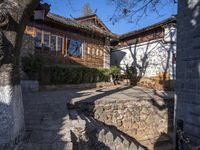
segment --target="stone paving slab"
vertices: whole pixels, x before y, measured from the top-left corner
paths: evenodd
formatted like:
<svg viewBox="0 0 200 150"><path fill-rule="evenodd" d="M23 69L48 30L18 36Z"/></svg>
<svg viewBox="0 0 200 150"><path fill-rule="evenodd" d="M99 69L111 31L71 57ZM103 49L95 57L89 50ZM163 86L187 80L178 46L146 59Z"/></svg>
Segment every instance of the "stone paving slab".
<svg viewBox="0 0 200 150"><path fill-rule="evenodd" d="M24 139L23 143L19 148L19 150L72 150L72 148L71 137L69 128L65 127L65 123L69 121L69 117L68 112L67 103L69 99L69 95L68 92L64 91L49 91L45 92L23 93L24 108L26 131L26 135Z"/></svg>
<svg viewBox="0 0 200 150"><path fill-rule="evenodd" d="M121 100L137 100L141 97L148 99L152 97L164 97L168 98L173 97L173 92L156 91L149 89L138 87L116 86L113 87L89 89L85 90L75 89L71 89L52 91L47 91L28 93L23 93L23 97L26 131L26 135L24 141L19 150L52 150L62 150L66 149L68 150L72 149L72 146L70 130L69 126L75 126L79 127L84 126L84 123L80 123L69 119L69 112L67 107L67 103L73 103L81 101L92 101L97 102L100 100L112 101Z"/></svg>
<svg viewBox="0 0 200 150"><path fill-rule="evenodd" d="M81 94L82 96L75 97L71 99L71 103L75 103L81 101L89 102L94 101L94 102L99 101L105 100L108 101L121 100L137 100L141 98L143 99L147 99L148 100L152 98L159 99L173 99L174 97L174 92L172 91L161 91L150 89L149 89L142 87L134 86L136 87L120 86L117 86L113 87L97 89L94 89L78 91L78 94Z"/></svg>

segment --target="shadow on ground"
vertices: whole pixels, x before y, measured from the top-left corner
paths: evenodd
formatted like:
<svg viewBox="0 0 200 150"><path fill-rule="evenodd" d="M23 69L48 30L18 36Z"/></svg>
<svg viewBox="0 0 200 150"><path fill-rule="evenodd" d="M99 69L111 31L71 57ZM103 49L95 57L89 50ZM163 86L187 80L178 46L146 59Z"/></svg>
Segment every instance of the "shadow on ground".
<svg viewBox="0 0 200 150"><path fill-rule="evenodd" d="M120 93L124 93L130 98L134 97L139 98L143 96L141 93L137 95L133 92L132 94L124 92L127 90L131 90L132 87L125 87L116 86L116 87L101 89L89 89L85 90L75 89L70 89L55 91L47 91L32 93L23 93L24 105L26 132L24 140L18 150L66 150L75 149L73 150L82 149L80 150L93 149L101 150L110 149L119 149L119 150L127 148L131 150L138 149L143 150L147 149L146 147L134 138L130 136L126 133L113 126L94 118L94 114L91 115L91 112L94 112L94 107L88 107L86 110L84 106L80 109L76 107L76 104L89 103L94 105L97 100L102 99L115 99ZM160 106L152 101L155 107L162 107L159 109L165 109L165 107ZM92 109L89 112L88 109Z"/></svg>

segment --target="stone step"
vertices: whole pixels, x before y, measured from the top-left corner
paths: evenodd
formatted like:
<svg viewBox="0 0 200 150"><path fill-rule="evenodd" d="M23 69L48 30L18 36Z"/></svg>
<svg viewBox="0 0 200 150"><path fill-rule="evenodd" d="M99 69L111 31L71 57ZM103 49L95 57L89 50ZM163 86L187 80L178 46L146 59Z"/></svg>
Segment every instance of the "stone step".
<svg viewBox="0 0 200 150"><path fill-rule="evenodd" d="M125 136L121 135L121 137L123 141L124 144L129 145L132 143L130 142L129 142Z"/></svg>
<svg viewBox="0 0 200 150"><path fill-rule="evenodd" d="M100 122L95 120L94 118L86 116L83 114L78 114L78 117L79 115L81 119L86 121L86 125L85 132L87 133L87 137L92 141L93 149L98 149L102 150L106 149L113 150L136 150L140 149L141 150L146 150L132 140L128 137L125 137L125 135L123 135L115 129L112 129L112 127L106 125Z"/></svg>
<svg viewBox="0 0 200 150"><path fill-rule="evenodd" d="M157 139L157 143L163 143L172 141L171 137L168 135L164 135L166 136L160 136L158 140Z"/></svg>
<svg viewBox="0 0 200 150"><path fill-rule="evenodd" d="M173 141L172 136L173 136L172 133L168 133L170 134L163 135L160 137L159 138L156 143L155 146L155 150L172 150L173 148L173 143L172 139Z"/></svg>
<svg viewBox="0 0 200 150"><path fill-rule="evenodd" d="M170 143L162 145L158 146L155 146L154 150L173 150L173 145Z"/></svg>

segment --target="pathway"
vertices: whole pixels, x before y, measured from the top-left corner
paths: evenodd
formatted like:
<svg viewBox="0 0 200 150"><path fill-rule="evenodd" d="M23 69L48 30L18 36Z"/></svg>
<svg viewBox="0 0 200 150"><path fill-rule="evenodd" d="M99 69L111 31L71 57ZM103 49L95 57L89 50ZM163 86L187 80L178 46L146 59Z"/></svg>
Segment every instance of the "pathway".
<svg viewBox="0 0 200 150"><path fill-rule="evenodd" d="M153 94L152 90L145 89L145 91L141 88L113 87L102 89L79 90L77 89L53 91L47 91L32 93L23 93L24 104L25 120L26 131L24 141L19 147L18 150L69 150L76 149L76 145L73 145L72 140L74 140L73 134L77 134L81 133L84 137L85 129L85 125L88 119L83 119L84 116L78 116L76 110L68 110L67 103L70 101L75 102L87 99L88 100L100 99L104 98L108 99L129 97L130 98L134 96L144 96L148 94ZM108 128L100 125L100 129L106 130ZM161 91L159 95L165 96ZM117 137L120 133L116 133ZM124 140L126 141L129 139L125 138ZM130 146L129 149L133 149ZM92 127L97 126L96 124ZM91 119L88 120L91 122ZM131 146L131 143L128 144Z"/></svg>
<svg viewBox="0 0 200 150"><path fill-rule="evenodd" d="M21 150L62 150L67 149L65 150L70 150L72 146L70 134L70 130L68 127L67 123L69 122L69 118L67 106L67 102L70 95L70 92L66 91L48 91L50 92L27 93L23 93L24 104L25 122L26 130L25 139L23 145L18 149Z"/></svg>

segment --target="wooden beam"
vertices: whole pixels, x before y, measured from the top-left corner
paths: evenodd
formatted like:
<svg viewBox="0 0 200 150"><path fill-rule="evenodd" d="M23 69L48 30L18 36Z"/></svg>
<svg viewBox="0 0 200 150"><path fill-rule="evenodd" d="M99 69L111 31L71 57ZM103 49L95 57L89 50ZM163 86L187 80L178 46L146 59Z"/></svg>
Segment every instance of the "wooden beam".
<svg viewBox="0 0 200 150"><path fill-rule="evenodd" d="M64 56L65 52L64 53L65 47L65 39L66 38L62 37L62 56Z"/></svg>
<svg viewBox="0 0 200 150"><path fill-rule="evenodd" d="M67 48L68 43L68 39L66 35L65 38L65 56L69 55L68 54L68 48L67 50L68 46Z"/></svg>
<svg viewBox="0 0 200 150"><path fill-rule="evenodd" d="M56 34L56 48L55 51L57 55L58 47L58 36Z"/></svg>
<svg viewBox="0 0 200 150"><path fill-rule="evenodd" d="M73 38L71 39L83 40L89 43L93 43L97 44L101 43L99 44L104 45L104 41L102 40L94 39L91 35L90 33L89 36L91 37L86 37L77 33L74 33L66 30L62 30L50 27L46 25L42 25L42 26L38 24L35 24L35 28L36 27L39 29L43 30L43 29L52 33L55 33L59 35L66 35L68 37ZM96 34L97 33L93 33L92 35Z"/></svg>
<svg viewBox="0 0 200 150"><path fill-rule="evenodd" d="M34 28L34 47L36 50L36 36L37 30L38 29Z"/></svg>

